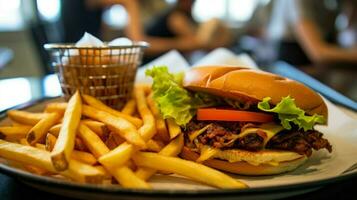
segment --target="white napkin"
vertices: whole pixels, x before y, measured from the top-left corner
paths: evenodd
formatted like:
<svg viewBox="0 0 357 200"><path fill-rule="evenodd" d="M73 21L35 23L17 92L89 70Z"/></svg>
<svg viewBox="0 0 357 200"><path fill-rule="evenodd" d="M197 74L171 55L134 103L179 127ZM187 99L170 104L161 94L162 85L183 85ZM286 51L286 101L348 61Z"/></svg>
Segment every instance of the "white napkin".
<svg viewBox="0 0 357 200"><path fill-rule="evenodd" d="M77 47L103 47L104 45L104 43L99 39L89 33L85 32L81 39L74 45Z"/></svg>
<svg viewBox="0 0 357 200"><path fill-rule="evenodd" d="M258 68L254 61L246 54L235 55L234 53L225 48L219 48L212 51L204 57L199 61L192 66L196 66L215 65L226 65L239 66L251 68L255 69L259 69Z"/></svg>
<svg viewBox="0 0 357 200"><path fill-rule="evenodd" d="M163 55L149 63L139 68L137 73L136 76L136 82L143 83L151 83L152 81L151 77L149 77L145 76L145 71L150 68L154 66L167 66L170 72L175 73L183 71L189 69L189 65L187 61L185 59L179 52L175 50L172 50L167 53Z"/></svg>
<svg viewBox="0 0 357 200"><path fill-rule="evenodd" d="M125 37L119 37L121 38L117 38L108 43L109 46L128 46L133 44L133 42L129 39Z"/></svg>
<svg viewBox="0 0 357 200"><path fill-rule="evenodd" d="M103 41L102 41L98 38L94 36L89 33L85 32L81 39L74 45L77 47L103 47L105 46ZM125 46L132 45L133 43L131 40L125 37L120 37L108 42L109 47L110 46L118 46L122 45Z"/></svg>

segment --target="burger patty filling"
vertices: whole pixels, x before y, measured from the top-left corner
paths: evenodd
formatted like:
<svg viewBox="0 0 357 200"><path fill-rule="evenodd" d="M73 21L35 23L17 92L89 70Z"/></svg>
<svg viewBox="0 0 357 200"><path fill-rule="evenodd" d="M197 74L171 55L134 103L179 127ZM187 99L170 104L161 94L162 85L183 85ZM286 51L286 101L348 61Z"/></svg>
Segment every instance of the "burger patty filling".
<svg viewBox="0 0 357 200"><path fill-rule="evenodd" d="M258 126L260 124L256 124L244 122L233 122L211 121L200 121L192 120L186 127L184 131L187 137L197 130L205 130L197 136L196 141L201 144L224 150L227 149L239 149L251 151L258 151L265 148L268 149L285 150L295 152L299 154L309 156L312 154L312 150L326 149L330 152L332 151L332 147L327 139L323 138L323 134L315 130L306 131L294 129L281 131L272 137L266 144L264 143L266 135L265 131L259 130L241 137L238 135L245 129ZM195 145L190 140L186 139L187 146Z"/></svg>

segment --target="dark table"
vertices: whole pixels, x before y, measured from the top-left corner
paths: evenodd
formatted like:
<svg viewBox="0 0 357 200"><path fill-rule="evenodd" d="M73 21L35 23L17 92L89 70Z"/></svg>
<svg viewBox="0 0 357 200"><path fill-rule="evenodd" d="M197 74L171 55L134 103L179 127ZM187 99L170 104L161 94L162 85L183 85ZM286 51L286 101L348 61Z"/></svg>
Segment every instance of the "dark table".
<svg viewBox="0 0 357 200"><path fill-rule="evenodd" d="M0 200L10 200L35 199L33 200L42 199L50 199L54 200L59 199L72 199L69 198L41 191L33 188L27 185L16 179L0 174ZM297 196L291 197L288 199L294 199L298 200L305 199L317 200L322 199L357 199L357 177L356 177L327 185L315 191ZM27 77L26 79L30 85L32 92L31 100L51 96L56 96L60 94L60 88L55 75L51 75L44 77ZM5 108L11 107L21 102L21 98L18 102L13 102L14 105L10 105ZM0 80L0 84L6 84L8 79L4 80ZM21 95L22 91L17 91L17 94ZM7 84L15 84L11 82ZM20 82L23 82L22 78ZM0 105L1 108L1 102Z"/></svg>
<svg viewBox="0 0 357 200"><path fill-rule="evenodd" d="M38 200L49 200L66 199L71 200L72 198L57 195L41 191L37 189L31 187L15 179L2 174L0 174L0 200L21 200L25 199ZM308 200L333 199L333 200L342 199L356 199L357 193L356 185L357 181L357 177L355 177L344 181L327 185L315 191L308 193L300 195L287 198L285 199L300 200L304 199Z"/></svg>

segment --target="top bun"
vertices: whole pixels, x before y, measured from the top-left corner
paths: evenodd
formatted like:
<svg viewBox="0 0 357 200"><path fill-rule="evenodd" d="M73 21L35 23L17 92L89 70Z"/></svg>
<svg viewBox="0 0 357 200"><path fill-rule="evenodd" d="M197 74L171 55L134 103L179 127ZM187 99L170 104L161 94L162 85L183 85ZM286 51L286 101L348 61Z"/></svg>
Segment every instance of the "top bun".
<svg viewBox="0 0 357 200"><path fill-rule="evenodd" d="M261 101L266 97L271 97L270 103L275 105L281 101L282 97L290 96L295 99L296 105L311 115L316 114L322 115L327 119L328 114L327 107L320 95L304 85L293 80L270 73L251 69L242 67L222 66L205 66L201 67L196 67L186 72L183 82L183 86L189 90L200 91L220 96L242 101L250 101L254 103Z"/></svg>

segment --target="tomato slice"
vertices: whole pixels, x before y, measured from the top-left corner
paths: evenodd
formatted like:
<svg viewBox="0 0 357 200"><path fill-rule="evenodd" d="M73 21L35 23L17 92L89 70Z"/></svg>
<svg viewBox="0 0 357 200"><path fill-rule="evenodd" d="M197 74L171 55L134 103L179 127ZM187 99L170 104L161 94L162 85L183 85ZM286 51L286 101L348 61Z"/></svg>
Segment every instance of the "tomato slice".
<svg viewBox="0 0 357 200"><path fill-rule="evenodd" d="M226 121L234 121L255 122L260 122L262 123L269 122L273 121L273 117L272 115L263 113L246 111L232 110L226 109L206 108L201 108L203 109L198 109L197 114L197 120L205 120Z"/></svg>

